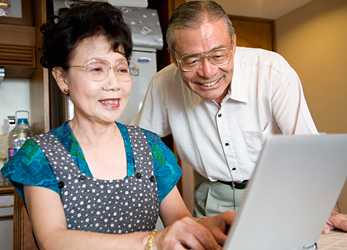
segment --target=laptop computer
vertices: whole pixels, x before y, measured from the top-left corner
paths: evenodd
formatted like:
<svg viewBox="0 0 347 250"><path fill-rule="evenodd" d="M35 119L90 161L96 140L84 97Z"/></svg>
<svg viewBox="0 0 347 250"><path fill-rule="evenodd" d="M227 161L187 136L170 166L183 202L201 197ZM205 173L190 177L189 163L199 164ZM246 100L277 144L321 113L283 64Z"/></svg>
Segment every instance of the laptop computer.
<svg viewBox="0 0 347 250"><path fill-rule="evenodd" d="M224 247L225 250L306 250L315 249L322 229L330 214L337 200L347 176L347 134L325 135L309 135L277 136L269 137L264 144L263 149L258 160L257 165L246 191L246 195L239 212L231 228Z"/></svg>

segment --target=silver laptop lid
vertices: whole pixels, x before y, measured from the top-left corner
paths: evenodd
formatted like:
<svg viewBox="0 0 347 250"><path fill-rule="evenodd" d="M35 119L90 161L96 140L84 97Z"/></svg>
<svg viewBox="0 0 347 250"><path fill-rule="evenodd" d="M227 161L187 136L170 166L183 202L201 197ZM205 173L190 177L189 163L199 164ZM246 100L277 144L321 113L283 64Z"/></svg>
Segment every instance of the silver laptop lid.
<svg viewBox="0 0 347 250"><path fill-rule="evenodd" d="M338 135L311 135L277 136L270 137L265 143L256 168L247 189L247 193L239 214L231 229L227 240L224 249L229 250L290 250L313 249L323 227L337 201L340 192L346 179L347 171L347 134Z"/></svg>

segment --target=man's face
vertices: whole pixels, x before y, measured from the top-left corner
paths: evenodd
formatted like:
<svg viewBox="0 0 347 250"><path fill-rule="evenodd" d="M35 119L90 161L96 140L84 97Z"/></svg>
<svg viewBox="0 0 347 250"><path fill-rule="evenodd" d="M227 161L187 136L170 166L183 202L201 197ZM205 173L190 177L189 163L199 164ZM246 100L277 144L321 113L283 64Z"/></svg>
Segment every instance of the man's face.
<svg viewBox="0 0 347 250"><path fill-rule="evenodd" d="M175 48L174 57L181 72L182 78L186 85L194 92L201 97L207 100L214 100L220 103L225 96L232 78L233 70L233 61L235 49L235 40L233 41L229 34L227 25L223 18L211 21L206 21L196 28L190 28L180 29L175 31Z"/></svg>

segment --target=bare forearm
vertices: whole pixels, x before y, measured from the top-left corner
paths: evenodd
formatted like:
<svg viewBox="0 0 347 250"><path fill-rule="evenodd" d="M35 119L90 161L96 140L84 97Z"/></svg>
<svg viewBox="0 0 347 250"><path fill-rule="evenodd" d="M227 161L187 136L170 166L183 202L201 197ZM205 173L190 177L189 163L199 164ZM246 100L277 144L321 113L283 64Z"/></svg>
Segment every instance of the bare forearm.
<svg viewBox="0 0 347 250"><path fill-rule="evenodd" d="M48 234L44 236L38 237L39 244L41 249L54 250L83 250L88 249L109 250L115 250L120 249L125 250L129 249L133 250L137 249L144 250L148 236L148 232L141 232L126 234L106 234L102 233L88 232L73 230L60 230Z"/></svg>

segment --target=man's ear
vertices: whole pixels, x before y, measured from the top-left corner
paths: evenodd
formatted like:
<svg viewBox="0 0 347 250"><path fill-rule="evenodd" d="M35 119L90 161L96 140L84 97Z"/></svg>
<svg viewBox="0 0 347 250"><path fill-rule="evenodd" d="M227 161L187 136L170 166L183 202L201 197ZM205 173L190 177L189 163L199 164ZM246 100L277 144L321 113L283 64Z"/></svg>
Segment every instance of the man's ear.
<svg viewBox="0 0 347 250"><path fill-rule="evenodd" d="M69 93L69 88L68 81L66 78L66 72L62 69L64 68L58 67L54 67L52 70L52 74L59 88L62 92L63 94L68 95Z"/></svg>
<svg viewBox="0 0 347 250"><path fill-rule="evenodd" d="M177 67L178 65L175 55L174 57L174 51L171 51L170 49L170 62L174 63Z"/></svg>
<svg viewBox="0 0 347 250"><path fill-rule="evenodd" d="M232 38L232 48L234 52L236 48L236 46L237 41L236 34L233 34L231 40Z"/></svg>

